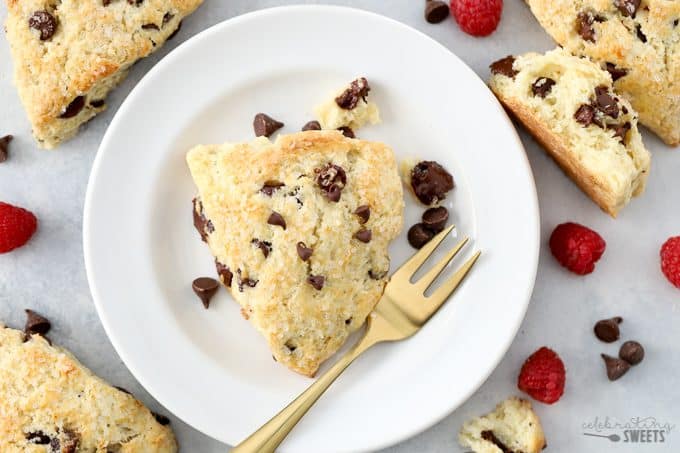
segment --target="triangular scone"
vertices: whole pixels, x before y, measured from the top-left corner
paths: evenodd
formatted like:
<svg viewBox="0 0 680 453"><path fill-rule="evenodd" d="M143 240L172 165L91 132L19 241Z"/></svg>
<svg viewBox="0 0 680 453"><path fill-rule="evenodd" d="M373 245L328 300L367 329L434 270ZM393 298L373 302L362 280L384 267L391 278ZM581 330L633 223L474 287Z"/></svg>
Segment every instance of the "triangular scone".
<svg viewBox="0 0 680 453"><path fill-rule="evenodd" d="M401 231L403 211L403 192L393 151L384 144L346 138L338 131L309 131L279 137L274 144L261 137L251 143L199 146L188 152L187 160L200 197L195 203L195 220L215 257L220 277L242 307L242 312L265 337L277 361L304 375L313 376L321 363L340 348L350 333L358 329L383 293L389 267L388 245Z"/></svg>
<svg viewBox="0 0 680 453"><path fill-rule="evenodd" d="M616 90L629 100L640 116L640 122L651 129L670 145L680 145L680 46L680 1L653 0L526 0L534 14L545 29L558 43L571 53L589 57L611 72Z"/></svg>
<svg viewBox="0 0 680 453"><path fill-rule="evenodd" d="M492 74L489 85L498 98L529 130L570 177L605 211L615 217L633 196L640 195L644 190L650 167L650 154L645 148L637 127L637 116L630 103L615 93L610 75L590 60L574 56L559 48L543 55L532 53L502 59L490 66Z"/></svg>
<svg viewBox="0 0 680 453"><path fill-rule="evenodd" d="M23 332L4 327L0 323L0 451L7 453L45 452L64 453L87 452L172 453L177 451L177 445L172 431L163 419L158 419L140 402L124 391L113 387L94 375L65 350L51 345L41 336L35 334L27 340Z"/></svg>
<svg viewBox="0 0 680 453"><path fill-rule="evenodd" d="M177 31L183 18L195 10L203 0L6 0L8 9L6 29L14 64L14 77L18 92L33 128L33 134L41 147L52 148L76 134L79 126L106 108L105 99L109 91L123 80L132 64L156 50Z"/></svg>

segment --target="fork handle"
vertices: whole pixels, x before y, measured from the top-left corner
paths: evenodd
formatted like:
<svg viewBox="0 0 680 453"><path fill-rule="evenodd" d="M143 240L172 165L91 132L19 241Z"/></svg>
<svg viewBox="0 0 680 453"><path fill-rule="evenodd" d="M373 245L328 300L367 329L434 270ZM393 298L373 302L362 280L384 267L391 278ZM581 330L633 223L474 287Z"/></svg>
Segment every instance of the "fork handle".
<svg viewBox="0 0 680 453"><path fill-rule="evenodd" d="M286 407L250 436L232 449L230 453L273 453L279 445L319 398L354 360L377 342L377 338L370 334L370 322L369 328L360 342L349 351L334 365Z"/></svg>

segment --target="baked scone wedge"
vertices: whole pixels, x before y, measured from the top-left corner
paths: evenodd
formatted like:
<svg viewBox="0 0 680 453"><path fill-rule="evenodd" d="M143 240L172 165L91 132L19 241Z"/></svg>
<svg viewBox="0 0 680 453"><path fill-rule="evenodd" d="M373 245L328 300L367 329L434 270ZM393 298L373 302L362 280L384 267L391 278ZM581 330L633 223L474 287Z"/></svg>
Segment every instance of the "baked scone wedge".
<svg viewBox="0 0 680 453"><path fill-rule="evenodd" d="M532 53L502 59L492 65L489 85L500 101L516 116L578 186L605 211L614 217L630 201L631 197L640 195L644 190L650 167L650 154L644 146L637 125L637 116L630 103L613 91L610 74L588 59L572 56L567 51L558 48L543 55Z"/></svg>
<svg viewBox="0 0 680 453"><path fill-rule="evenodd" d="M42 337L36 334L26 338L24 332L0 326L0 450L4 453L68 453L85 452L172 453L177 451L177 443L169 426L162 425L144 405L126 392L113 387L94 375L65 350L51 345Z"/></svg>
<svg viewBox="0 0 680 453"><path fill-rule="evenodd" d="M664 0L526 0L532 11L542 26L560 45L573 54L589 57L612 73L616 91L627 98L639 114L641 123L649 128L670 145L680 145L680 6L680 2Z"/></svg>
<svg viewBox="0 0 680 453"><path fill-rule="evenodd" d="M124 79L130 67L139 59L145 57L162 46L180 27L182 19L198 7L203 0L6 0L8 12L5 26L14 64L14 81L32 126L35 139L41 147L51 149L75 135L81 125L106 108L105 100L108 92Z"/></svg>
<svg viewBox="0 0 680 453"><path fill-rule="evenodd" d="M194 212L195 222L215 257L217 269L222 281L242 308L242 313L266 339L276 360L293 370L312 377L322 362L338 350L352 332L360 328L383 293L389 267L388 245L401 231L404 206L402 188L393 151L384 144L346 138L339 131L310 131L279 136L274 144L262 136L250 143L198 146L187 153L187 161L198 191Z"/></svg>
<svg viewBox="0 0 680 453"><path fill-rule="evenodd" d="M463 447L471 449L475 453L502 453L509 452L538 453L546 446L546 442L542 427L539 419L533 411L530 402L515 397L511 397L497 405L494 411L484 416L475 418L465 423L462 428L459 435L459 442Z"/></svg>

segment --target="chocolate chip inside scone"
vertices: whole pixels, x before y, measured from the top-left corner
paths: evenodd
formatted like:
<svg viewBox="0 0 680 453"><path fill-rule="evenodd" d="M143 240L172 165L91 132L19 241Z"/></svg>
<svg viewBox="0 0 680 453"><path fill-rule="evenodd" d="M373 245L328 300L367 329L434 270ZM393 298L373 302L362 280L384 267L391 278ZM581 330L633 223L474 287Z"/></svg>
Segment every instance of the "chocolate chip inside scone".
<svg viewBox="0 0 680 453"><path fill-rule="evenodd" d="M371 211L370 206L366 205L362 205L357 208L354 212L354 213L359 219L360 223L364 224L369 221Z"/></svg>
<svg viewBox="0 0 680 453"><path fill-rule="evenodd" d="M310 275L307 280L308 283L317 290L321 290L323 287L325 283L325 277L320 275Z"/></svg>
<svg viewBox="0 0 680 453"><path fill-rule="evenodd" d="M63 429L58 435L58 436L51 439L50 443L51 453L76 453L80 442L80 438L79 434L74 431L67 429Z"/></svg>
<svg viewBox="0 0 680 453"><path fill-rule="evenodd" d="M192 283L192 288L194 292L199 298L202 302L205 308L208 309L210 302L212 298L216 293L219 288L219 283L215 279L207 277L201 277L196 279Z"/></svg>
<svg viewBox="0 0 680 453"><path fill-rule="evenodd" d="M609 88L605 86L599 86L595 88L595 105L602 113L615 119L619 117L619 108L617 100L609 92Z"/></svg>
<svg viewBox="0 0 680 453"><path fill-rule="evenodd" d="M515 56L510 55L495 62L490 65L490 69L492 74L501 74L514 79L514 78L519 72L512 68L515 61Z"/></svg>
<svg viewBox="0 0 680 453"><path fill-rule="evenodd" d="M641 24L637 24L636 27L636 35L641 42L646 43L647 43L647 37L643 31L642 32L642 28Z"/></svg>
<svg viewBox="0 0 680 453"><path fill-rule="evenodd" d="M273 211L270 215L267 222L268 224L282 227L285 231L286 227L286 222L282 215L280 213Z"/></svg>
<svg viewBox="0 0 680 453"><path fill-rule="evenodd" d="M422 224L430 230L435 234L440 232L444 229L449 218L449 214L447 209L442 206L430 208L425 211L422 216Z"/></svg>
<svg viewBox="0 0 680 453"><path fill-rule="evenodd" d="M170 419L167 417L161 414L155 413L157 412L152 412L152 414L158 423L163 426L168 426L166 425L170 424Z"/></svg>
<svg viewBox="0 0 680 453"><path fill-rule="evenodd" d="M481 438L487 441L492 443L502 451L502 453L515 453L502 442L496 436L491 430L485 430L481 432Z"/></svg>
<svg viewBox="0 0 680 453"><path fill-rule="evenodd" d="M59 118L66 119L74 117L84 108L85 104L85 96L77 96L64 110L60 115Z"/></svg>
<svg viewBox="0 0 680 453"><path fill-rule="evenodd" d="M223 264L216 260L215 262L217 273L221 280L227 287L231 287L232 284L233 274L227 266Z"/></svg>
<svg viewBox="0 0 680 453"><path fill-rule="evenodd" d="M415 165L411 172L411 185L416 196L423 204L430 205L444 199L447 193L454 188L454 184L453 177L439 163L432 161L423 161Z"/></svg>
<svg viewBox="0 0 680 453"><path fill-rule="evenodd" d="M306 246L307 245L303 242L299 242L296 244L296 248L298 255L302 261L308 261L310 257L311 257L313 253L313 249Z"/></svg>
<svg viewBox="0 0 680 453"><path fill-rule="evenodd" d="M615 5L624 17L629 17L629 16L634 18L637 11L640 6L641 0L613 0Z"/></svg>
<svg viewBox="0 0 680 453"><path fill-rule="evenodd" d="M90 106L94 108L100 108L104 106L105 102L105 100L103 99L97 99L99 100L94 100L90 101Z"/></svg>
<svg viewBox="0 0 680 453"><path fill-rule="evenodd" d="M591 42L596 42L596 33L593 24L596 22L603 22L605 19L600 16L595 15L590 11L584 11L577 14L576 26L576 30L583 40Z"/></svg>
<svg viewBox="0 0 680 453"><path fill-rule="evenodd" d="M583 125L584 127L588 126L593 123L595 115L595 109L591 105L587 104L582 104L577 110L574 115L575 120L579 123Z"/></svg>
<svg viewBox="0 0 680 453"><path fill-rule="evenodd" d="M153 23L149 23L142 25L142 27L141 28L145 30L156 30L156 31L160 30L159 26Z"/></svg>
<svg viewBox="0 0 680 453"><path fill-rule="evenodd" d="M51 441L51 437L41 431L37 431L33 432L29 432L25 434L25 438L29 443L39 445L48 445Z"/></svg>
<svg viewBox="0 0 680 453"><path fill-rule="evenodd" d="M55 33L58 25L55 17L47 11L41 10L33 13L30 17L28 23L29 27L34 29L40 32L40 40L43 41L50 39Z"/></svg>
<svg viewBox="0 0 680 453"><path fill-rule="evenodd" d="M242 273L241 269L237 269L237 283L239 291L239 292L243 292L244 291L244 287L248 287L252 288L256 287L256 286L259 281L248 277L244 278L242 277Z"/></svg>
<svg viewBox="0 0 680 453"><path fill-rule="evenodd" d="M372 237L372 231L368 229L363 229L362 227L362 229L358 231L354 234L354 238L364 243L368 243L371 241Z"/></svg>
<svg viewBox="0 0 680 453"><path fill-rule="evenodd" d="M175 15L170 13L171 12L166 12L163 17L162 22L162 26L164 26L169 22L175 17Z"/></svg>
<svg viewBox="0 0 680 453"><path fill-rule="evenodd" d="M269 137L275 132L284 126L284 123L278 121L267 115L263 113L258 113L254 118L253 122L253 126L254 130L256 136L262 136Z"/></svg>
<svg viewBox="0 0 680 453"><path fill-rule="evenodd" d="M272 243L267 241L263 241L255 238L250 242L253 244L261 250L265 258L267 258L272 250Z"/></svg>
<svg viewBox="0 0 680 453"><path fill-rule="evenodd" d="M551 92L552 88L556 83L553 79L546 77L539 77L532 85L532 91L533 95L539 97L544 98Z"/></svg>
<svg viewBox="0 0 680 453"><path fill-rule="evenodd" d="M368 271L368 273L369 277L374 280L380 280L386 277L389 271L389 269L383 270L376 270L372 269Z"/></svg>
<svg viewBox="0 0 680 453"><path fill-rule="evenodd" d="M341 126L343 127L339 127L337 130L341 131L343 135L344 136L348 138L356 138L356 136L354 132L350 127L346 126Z"/></svg>
<svg viewBox="0 0 680 453"><path fill-rule="evenodd" d="M410 245L417 249L421 248L434 237L434 233L423 224L419 223L412 226L409 230L407 234L407 238Z"/></svg>
<svg viewBox="0 0 680 453"><path fill-rule="evenodd" d="M51 323L44 317L32 310L26 308L25 312L27 317L24 329L24 332L29 336L33 334L46 335L51 328Z"/></svg>
<svg viewBox="0 0 680 453"><path fill-rule="evenodd" d="M612 121L619 118L621 112L627 115L628 111L624 106L620 106L620 100L611 94L608 87L604 86L597 86L594 91L594 95L591 99L590 104L582 104L577 110L574 115L575 120L585 127L595 124L601 128L614 131L614 137L618 137L625 146L628 133L632 126L628 120L622 123L619 121Z"/></svg>
<svg viewBox="0 0 680 453"><path fill-rule="evenodd" d="M615 65L615 64L609 62L605 62L605 70L609 72L611 76L613 81L615 82L628 74L628 70L624 68L620 68Z"/></svg>
<svg viewBox="0 0 680 453"><path fill-rule="evenodd" d="M13 140L13 136L11 135L7 135L1 138L0 139L0 163L2 163L6 161L9 157L9 143Z"/></svg>
<svg viewBox="0 0 680 453"><path fill-rule="evenodd" d="M264 183L264 184L260 191L263 194L271 197L275 192L285 185L284 183L279 181L273 180L269 180Z"/></svg>
<svg viewBox="0 0 680 453"><path fill-rule="evenodd" d="M212 222L205 217L202 202L197 198L192 199L193 210L192 208L193 219L193 223L195 228L199 233L203 242L207 242L208 234L214 233L214 226Z"/></svg>
<svg viewBox="0 0 680 453"><path fill-rule="evenodd" d="M370 91L370 87L366 78L364 76L353 81L347 89L339 96L335 100L338 107L347 110L353 110L358 104L360 99L366 102L366 98Z"/></svg>
<svg viewBox="0 0 680 453"><path fill-rule="evenodd" d="M343 168L337 165L330 163L321 168L317 168L314 170L316 175L316 182L325 197L332 202L339 202L341 195L341 193L347 182L346 173Z"/></svg>
<svg viewBox="0 0 680 453"><path fill-rule="evenodd" d="M317 131L322 129L320 123L315 120L307 122L301 129L303 131Z"/></svg>

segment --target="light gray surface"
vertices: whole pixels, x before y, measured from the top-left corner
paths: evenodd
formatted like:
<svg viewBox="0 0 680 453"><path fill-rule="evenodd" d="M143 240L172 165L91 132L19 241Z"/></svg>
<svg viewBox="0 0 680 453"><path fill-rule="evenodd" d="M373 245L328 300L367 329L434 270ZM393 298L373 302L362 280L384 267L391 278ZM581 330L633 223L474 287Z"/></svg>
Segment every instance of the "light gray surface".
<svg viewBox="0 0 680 453"><path fill-rule="evenodd" d="M526 319L510 350L492 376L468 402L436 426L387 452L460 452L455 436L464 419L490 410L498 401L517 393L516 379L523 360L538 347L548 344L560 353L567 367L567 387L564 397L554 406L535 404L548 438L548 451L651 452L680 451L680 432L673 427L663 443L632 444L582 436L583 424L607 417L625 422L634 417L654 417L659 424L680 424L680 390L677 384L680 368L679 291L668 284L659 270L658 248L669 235L680 235L680 151L671 151L645 130L644 140L653 153L653 169L646 194L626 208L617 220L610 219L582 194L526 134L522 134L537 182L542 218L542 240L545 244L555 224L570 220L587 224L601 233L609 245L594 274L583 278L571 275L557 265L546 246L542 250L535 292ZM40 222L39 231L27 247L0 257L0 319L14 328L24 324L23 308L32 307L53 320L52 338L69 349L100 376L133 392L153 409L164 412L133 378L111 346L98 319L88 289L82 255L81 229L84 195L91 164L104 131L121 102L148 69L178 44L209 26L245 12L278 5L300 3L331 3L368 9L398 19L434 37L467 62L484 79L490 61L510 53L549 49L552 45L521 0L507 0L501 27L491 38L478 39L463 35L452 21L430 26L422 18L422 0L338 0L334 1L208 0L185 24L179 35L157 54L137 64L124 84L109 97L109 111L89 123L76 139L51 152L38 150L30 136L30 128L11 82L11 65L6 38L0 39L0 134L12 133L11 159L0 167L0 200L24 206L36 213ZM595 320L616 315L623 316L622 339L639 339L648 351L644 362L615 384L607 381L599 353L617 354L618 346L599 343L590 332ZM224 452L227 448L171 417L184 452ZM0 17L6 18L6 6L1 2ZM371 404L389 404L377 401L357 410L369 410ZM460 372L465 373L465 363L460 364Z"/></svg>

